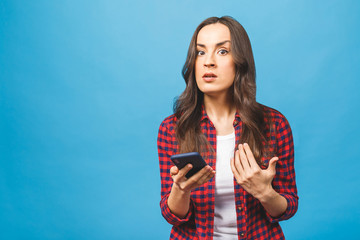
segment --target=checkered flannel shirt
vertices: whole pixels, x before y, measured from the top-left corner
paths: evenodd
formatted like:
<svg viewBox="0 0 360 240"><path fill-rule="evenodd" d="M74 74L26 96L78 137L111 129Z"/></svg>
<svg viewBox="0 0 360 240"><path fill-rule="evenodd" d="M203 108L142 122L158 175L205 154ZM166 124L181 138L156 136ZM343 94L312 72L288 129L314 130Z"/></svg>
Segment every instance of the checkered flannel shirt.
<svg viewBox="0 0 360 240"><path fill-rule="evenodd" d="M282 114L275 110L264 106L265 114L269 119L270 117L275 127L273 131L267 130L266 133L270 140L270 146L279 158L276 167L276 174L272 182L273 188L287 200L288 205L285 213L279 217L275 218L271 216L265 211L260 202L247 192L234 180L234 184L236 208L238 239L284 239L284 235L278 221L289 219L296 213L298 205L298 199L295 179L294 162L294 151L292 133L288 122ZM169 157L180 152L175 132L176 117L172 114L162 122L159 129L157 142L160 168L161 182L161 199L160 204L162 215L169 223L173 225L169 239L212 239L214 226L215 177L208 182L193 190L191 194L190 209L186 217L180 218L173 214L170 210L167 204L168 197L173 183L170 173L170 168L174 165ZM202 108L201 129L214 149L214 153L209 152L202 155L207 163L216 171L216 129ZM237 113L233 122L237 144L239 140L243 123ZM268 163L269 159L263 159L266 168Z"/></svg>

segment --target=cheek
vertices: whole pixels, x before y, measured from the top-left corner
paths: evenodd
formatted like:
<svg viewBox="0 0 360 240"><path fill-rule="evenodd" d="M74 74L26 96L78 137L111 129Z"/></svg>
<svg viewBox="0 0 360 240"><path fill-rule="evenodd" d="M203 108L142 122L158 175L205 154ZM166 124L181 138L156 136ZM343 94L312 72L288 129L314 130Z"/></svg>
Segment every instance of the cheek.
<svg viewBox="0 0 360 240"><path fill-rule="evenodd" d="M197 83L199 84L198 80L200 80L202 76L202 70L200 61L196 60L195 63L195 78Z"/></svg>
<svg viewBox="0 0 360 240"><path fill-rule="evenodd" d="M201 70L201 62L198 60L196 60L195 63L195 75L200 74Z"/></svg>
<svg viewBox="0 0 360 240"><path fill-rule="evenodd" d="M229 61L227 62L223 65L223 67L224 69L227 77L232 79L233 80L235 76L235 66L233 62L234 61Z"/></svg>

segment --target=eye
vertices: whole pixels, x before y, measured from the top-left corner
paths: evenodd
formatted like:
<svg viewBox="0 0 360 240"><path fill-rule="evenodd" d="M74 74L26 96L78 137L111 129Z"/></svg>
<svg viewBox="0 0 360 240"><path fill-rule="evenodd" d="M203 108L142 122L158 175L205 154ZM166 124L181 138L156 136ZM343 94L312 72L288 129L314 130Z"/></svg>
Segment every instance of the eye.
<svg viewBox="0 0 360 240"><path fill-rule="evenodd" d="M226 55L230 52L224 49L221 49L217 52L221 55Z"/></svg>
<svg viewBox="0 0 360 240"><path fill-rule="evenodd" d="M205 52L204 51L198 50L197 53L198 57L199 56L205 55Z"/></svg>

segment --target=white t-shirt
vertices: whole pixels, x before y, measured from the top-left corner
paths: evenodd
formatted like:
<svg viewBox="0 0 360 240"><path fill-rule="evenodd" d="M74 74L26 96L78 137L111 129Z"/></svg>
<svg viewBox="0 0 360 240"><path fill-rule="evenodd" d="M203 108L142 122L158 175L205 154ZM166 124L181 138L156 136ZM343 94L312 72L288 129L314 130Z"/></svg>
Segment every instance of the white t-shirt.
<svg viewBox="0 0 360 240"><path fill-rule="evenodd" d="M215 189L214 232L213 239L224 239L228 240L233 239L238 239L237 229L236 214L236 208L235 203L233 175L230 164L230 159L234 156L235 140L235 133L223 136L217 136L216 152L216 166L215 185Z"/></svg>

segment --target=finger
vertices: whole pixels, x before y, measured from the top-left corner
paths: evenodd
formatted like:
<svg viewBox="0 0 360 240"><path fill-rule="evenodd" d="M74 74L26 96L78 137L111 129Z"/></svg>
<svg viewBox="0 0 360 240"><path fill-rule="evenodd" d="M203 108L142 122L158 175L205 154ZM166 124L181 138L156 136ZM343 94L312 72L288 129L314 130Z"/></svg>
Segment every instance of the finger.
<svg viewBox="0 0 360 240"><path fill-rule="evenodd" d="M193 167L192 164L187 164L186 166L179 170L178 175L179 177L183 177L186 178L185 176L192 168Z"/></svg>
<svg viewBox="0 0 360 240"><path fill-rule="evenodd" d="M234 166L237 172L241 177L245 176L245 173L244 168L241 161L240 156L240 152L241 151L237 150L235 152L234 162Z"/></svg>
<svg viewBox="0 0 360 240"><path fill-rule="evenodd" d="M235 165L235 158L231 158L230 165L231 163L231 169L233 173L235 178L237 181L238 182L240 182L241 178L241 177L238 172Z"/></svg>
<svg viewBox="0 0 360 240"><path fill-rule="evenodd" d="M251 167L255 169L259 167L253 154L251 150L249 145L246 143L244 143L243 146L245 153L247 157L249 163Z"/></svg>
<svg viewBox="0 0 360 240"><path fill-rule="evenodd" d="M176 175L179 171L177 166L173 166L172 168L171 166L170 172L171 177L172 176Z"/></svg>
<svg viewBox="0 0 360 240"><path fill-rule="evenodd" d="M215 170L212 170L209 175L209 179L207 180L209 180L215 176L216 172Z"/></svg>
<svg viewBox="0 0 360 240"><path fill-rule="evenodd" d="M212 170L210 166L209 167L208 171L203 174L197 181L198 184L201 185L211 179L214 175L214 172L216 172Z"/></svg>
<svg viewBox="0 0 360 240"><path fill-rule="evenodd" d="M198 172L192 176L187 180L187 186L199 186L206 182L206 179L209 178L211 173L214 172L212 168L208 165L204 167Z"/></svg>
<svg viewBox="0 0 360 240"><path fill-rule="evenodd" d="M210 173L204 181L205 184L207 182L215 176L215 171L214 170L211 172Z"/></svg>
<svg viewBox="0 0 360 240"><path fill-rule="evenodd" d="M251 166L249 162L248 158L244 150L244 146L241 144L239 144L239 150L240 160L244 169L244 172L249 172L251 170Z"/></svg>
<svg viewBox="0 0 360 240"><path fill-rule="evenodd" d="M213 169L208 165L207 165L204 167L199 171L189 178L190 179L195 182L196 182L205 175L207 175L213 171Z"/></svg>
<svg viewBox="0 0 360 240"><path fill-rule="evenodd" d="M276 172L276 164L279 159L278 157L272 157L274 158L270 159L268 168L266 169L274 173Z"/></svg>

